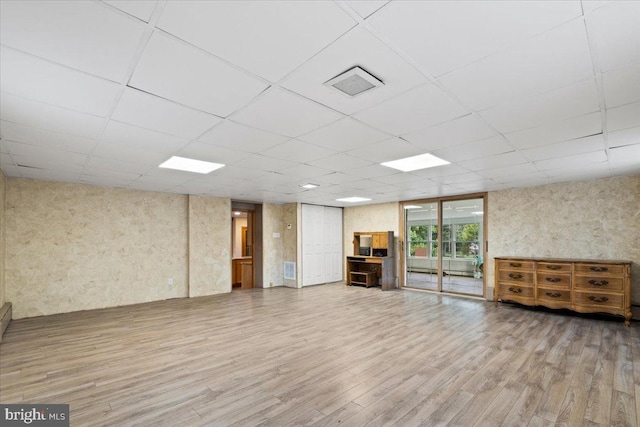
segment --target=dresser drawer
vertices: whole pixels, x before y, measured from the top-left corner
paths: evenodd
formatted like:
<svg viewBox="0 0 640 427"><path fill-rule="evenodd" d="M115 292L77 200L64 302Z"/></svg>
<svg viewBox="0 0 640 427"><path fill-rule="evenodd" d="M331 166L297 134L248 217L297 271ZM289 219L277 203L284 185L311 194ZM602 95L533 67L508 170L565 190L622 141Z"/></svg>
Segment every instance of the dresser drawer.
<svg viewBox="0 0 640 427"><path fill-rule="evenodd" d="M575 275L575 288L606 290L622 291L623 287L623 279L619 277L590 276L581 276Z"/></svg>
<svg viewBox="0 0 640 427"><path fill-rule="evenodd" d="M604 264L591 264L577 263L575 266L575 273L581 275L590 275L588 276L599 275L623 276L624 270L624 265Z"/></svg>
<svg viewBox="0 0 640 427"><path fill-rule="evenodd" d="M540 274L540 272L547 272L551 273L555 272L560 273L571 273L571 269L572 263L565 263L543 262L537 262L537 270Z"/></svg>
<svg viewBox="0 0 640 427"><path fill-rule="evenodd" d="M622 294L597 293L595 292L575 292L575 298L574 303L577 305L581 305L598 306L616 308L623 308L624 298Z"/></svg>
<svg viewBox="0 0 640 427"><path fill-rule="evenodd" d="M571 284L571 276L568 274L558 274L543 272L538 271L537 276L537 286L542 286L546 287L550 286L552 287L569 288Z"/></svg>
<svg viewBox="0 0 640 427"><path fill-rule="evenodd" d="M498 274L498 280L502 282L515 282L527 284L533 286L533 272L520 271L506 270L501 270Z"/></svg>
<svg viewBox="0 0 640 427"><path fill-rule="evenodd" d="M522 270L533 271L534 263L533 261L508 260L507 260L498 260L498 269L501 270L515 270L513 269Z"/></svg>
<svg viewBox="0 0 640 427"><path fill-rule="evenodd" d="M504 299L512 299L517 298L534 299L534 288L530 286L523 286L506 283L501 283L499 286L499 298Z"/></svg>
<svg viewBox="0 0 640 427"><path fill-rule="evenodd" d="M568 289L564 290L560 289L552 289L536 288L536 296L537 300L552 301L558 301L566 303L570 303L571 299L571 291Z"/></svg>

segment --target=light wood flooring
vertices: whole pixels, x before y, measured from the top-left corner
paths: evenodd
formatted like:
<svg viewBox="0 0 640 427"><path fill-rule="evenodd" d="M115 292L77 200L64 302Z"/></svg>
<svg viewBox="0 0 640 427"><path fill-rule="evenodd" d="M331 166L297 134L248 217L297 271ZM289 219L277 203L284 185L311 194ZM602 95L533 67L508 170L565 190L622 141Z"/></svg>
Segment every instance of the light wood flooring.
<svg viewBox="0 0 640 427"><path fill-rule="evenodd" d="M359 425L439 426L638 426L640 419L640 323L627 328L620 319L598 319L533 310L504 304L497 307L485 301L406 290L390 291L332 284L302 289L256 289L209 297L164 301L140 305L12 321L0 347L0 402L5 403L70 403L72 426L225 426Z"/></svg>

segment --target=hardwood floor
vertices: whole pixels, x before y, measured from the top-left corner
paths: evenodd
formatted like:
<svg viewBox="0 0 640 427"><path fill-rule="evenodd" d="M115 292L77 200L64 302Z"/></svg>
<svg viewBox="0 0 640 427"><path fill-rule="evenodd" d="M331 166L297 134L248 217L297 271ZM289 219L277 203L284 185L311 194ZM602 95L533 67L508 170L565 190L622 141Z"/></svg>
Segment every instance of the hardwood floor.
<svg viewBox="0 0 640 427"><path fill-rule="evenodd" d="M127 425L172 426L332 425L471 426L637 426L640 422L640 324L625 327L622 321L538 311L506 304L497 307L484 301L412 291L383 292L379 290L333 284L296 290L284 288L244 290L217 296L156 302L148 304L12 321L0 346L0 400L4 403L70 403L72 426Z"/></svg>

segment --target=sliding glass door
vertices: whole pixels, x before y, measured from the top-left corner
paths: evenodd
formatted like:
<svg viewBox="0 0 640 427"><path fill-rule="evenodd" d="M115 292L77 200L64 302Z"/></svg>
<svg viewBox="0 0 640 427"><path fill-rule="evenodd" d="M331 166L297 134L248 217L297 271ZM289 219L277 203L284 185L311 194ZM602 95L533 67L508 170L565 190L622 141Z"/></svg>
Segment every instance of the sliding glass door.
<svg viewBox="0 0 640 427"><path fill-rule="evenodd" d="M484 256L485 242L484 205L485 197L483 195L470 198L442 199L403 203L405 221L404 286L421 289L478 296L484 296Z"/></svg>

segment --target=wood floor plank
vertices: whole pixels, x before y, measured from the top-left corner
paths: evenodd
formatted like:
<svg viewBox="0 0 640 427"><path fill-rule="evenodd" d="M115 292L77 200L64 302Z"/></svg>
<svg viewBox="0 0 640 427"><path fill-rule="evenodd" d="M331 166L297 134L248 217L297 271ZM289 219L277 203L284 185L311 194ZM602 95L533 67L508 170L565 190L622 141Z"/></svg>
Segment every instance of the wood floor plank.
<svg viewBox="0 0 640 427"><path fill-rule="evenodd" d="M609 426L640 425L640 335L635 324L626 329L622 322L561 314L506 304L497 307L486 301L407 291L391 292L334 284L300 289L278 288L245 290L222 295L165 301L12 321L0 345L0 400L4 403L69 403L71 410L71 424L75 426L197 426L380 425L541 426Z"/></svg>

